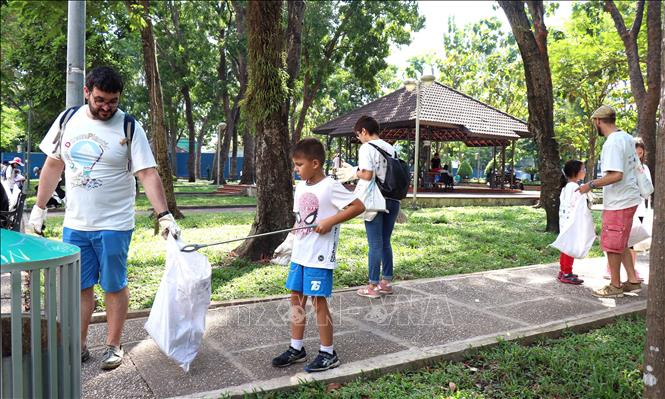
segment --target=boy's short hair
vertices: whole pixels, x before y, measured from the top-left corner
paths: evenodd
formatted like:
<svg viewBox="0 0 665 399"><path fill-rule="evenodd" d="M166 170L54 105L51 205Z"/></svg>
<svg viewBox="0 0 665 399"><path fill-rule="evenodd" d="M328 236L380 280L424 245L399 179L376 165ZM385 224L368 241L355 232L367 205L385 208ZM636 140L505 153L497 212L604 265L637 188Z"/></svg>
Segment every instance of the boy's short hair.
<svg viewBox="0 0 665 399"><path fill-rule="evenodd" d="M124 86L122 78L115 70L109 67L103 66L101 67L97 67L91 70L86 76L86 86L89 91L92 91L95 86L100 90L109 93L122 93Z"/></svg>
<svg viewBox="0 0 665 399"><path fill-rule="evenodd" d="M354 126L354 133L360 132L363 128L367 130L370 135L375 135L379 134L380 127L378 122L373 118L369 116L363 115L357 121Z"/></svg>
<svg viewBox="0 0 665 399"><path fill-rule="evenodd" d="M326 156L324 146L318 139L314 138L305 138L296 143L292 149L292 157L302 157L308 160L317 160L323 165L325 161Z"/></svg>

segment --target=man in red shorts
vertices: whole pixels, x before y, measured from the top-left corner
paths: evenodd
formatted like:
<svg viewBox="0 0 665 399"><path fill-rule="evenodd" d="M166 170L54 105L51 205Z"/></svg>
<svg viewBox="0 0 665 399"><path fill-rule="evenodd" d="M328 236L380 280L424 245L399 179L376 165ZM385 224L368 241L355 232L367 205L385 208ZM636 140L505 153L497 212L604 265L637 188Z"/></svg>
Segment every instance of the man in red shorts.
<svg viewBox="0 0 665 399"><path fill-rule="evenodd" d="M607 254L611 278L610 284L593 292L594 296L602 298L611 298L622 297L625 292L638 292L642 287L636 275L633 260L627 245L634 215L641 198L637 184L636 165L639 161L636 154L633 137L616 127L616 113L611 107L603 105L592 114L591 119L599 135L606 137L601 154L601 165L602 177L581 186L579 190L583 194L595 188L603 187L603 205L601 243L601 247ZM620 269L622 262L626 270L629 281L622 283L620 279Z"/></svg>

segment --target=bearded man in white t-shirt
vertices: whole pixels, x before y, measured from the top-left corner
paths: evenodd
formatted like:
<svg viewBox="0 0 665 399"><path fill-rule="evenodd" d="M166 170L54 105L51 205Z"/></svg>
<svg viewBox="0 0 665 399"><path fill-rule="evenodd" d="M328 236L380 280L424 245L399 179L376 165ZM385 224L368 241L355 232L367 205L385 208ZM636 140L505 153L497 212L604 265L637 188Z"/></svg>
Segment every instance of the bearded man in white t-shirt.
<svg viewBox="0 0 665 399"><path fill-rule="evenodd" d="M66 178L67 202L63 226L63 241L78 246L81 250L81 362L87 361L91 356L86 344L89 323L95 307L93 286L99 283L105 293L108 329L105 350L101 364L101 369L113 369L121 365L124 354L120 340L128 309L129 292L127 286L127 254L134 226L135 176L140 180L159 219L160 231L165 239L170 234L178 236L180 231L168 209L162 183L144 130L137 122L130 141L125 135L125 113L117 107L123 87L122 77L110 67L97 67L86 76L84 91L87 104L77 109L60 132L60 125L64 112L56 119L40 145L40 149L47 155L40 177L36 203L31 212L28 226L41 235L47 213L46 204L53 193L64 169Z"/></svg>
<svg viewBox="0 0 665 399"><path fill-rule="evenodd" d="M598 133L606 138L601 155L601 169L603 176L581 186L579 191L583 194L595 188L603 187L603 205L601 243L601 249L606 252L610 270L611 282L606 286L593 292L594 297L611 298L622 297L625 292L638 292L641 288L641 284L635 272L634 262L627 244L632 226L633 218L638 205L642 201L637 183L636 168L639 162L637 156L633 137L616 127L616 113L611 107L603 105L592 114L591 118ZM620 278L620 269L622 263L627 271L628 281L621 283Z"/></svg>

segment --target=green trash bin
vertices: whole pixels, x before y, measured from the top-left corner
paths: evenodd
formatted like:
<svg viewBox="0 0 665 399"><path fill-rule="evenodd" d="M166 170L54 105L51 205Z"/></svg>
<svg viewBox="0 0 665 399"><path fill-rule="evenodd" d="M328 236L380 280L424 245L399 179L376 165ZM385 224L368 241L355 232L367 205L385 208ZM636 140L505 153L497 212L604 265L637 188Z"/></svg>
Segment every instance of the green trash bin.
<svg viewBox="0 0 665 399"><path fill-rule="evenodd" d="M2 349L2 380L0 393L3 398L79 398L81 393L80 332L80 250L76 246L0 228L0 273L2 277L2 305L0 342ZM23 280L24 275L29 281L25 290Z"/></svg>

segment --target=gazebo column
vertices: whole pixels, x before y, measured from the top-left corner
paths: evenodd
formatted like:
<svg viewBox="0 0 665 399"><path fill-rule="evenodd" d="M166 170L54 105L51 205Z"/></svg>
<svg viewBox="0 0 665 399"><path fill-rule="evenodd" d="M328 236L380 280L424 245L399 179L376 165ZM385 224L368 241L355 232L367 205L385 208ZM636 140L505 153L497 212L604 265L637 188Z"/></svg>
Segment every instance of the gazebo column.
<svg viewBox="0 0 665 399"><path fill-rule="evenodd" d="M505 171L506 151L506 146L505 143L502 147L501 152L501 176L500 180L501 184L501 189L503 189L503 183L505 179Z"/></svg>
<svg viewBox="0 0 665 399"><path fill-rule="evenodd" d="M515 155L516 140L512 140L512 146L511 144L512 149L511 164L511 188L514 186L515 182Z"/></svg>
<svg viewBox="0 0 665 399"><path fill-rule="evenodd" d="M328 159L334 159L335 155L334 156L334 151L331 145L332 145L332 137L329 135L327 135L326 142L326 149L332 153L329 155L333 155ZM330 167L331 162L326 162L325 174L328 175Z"/></svg>

